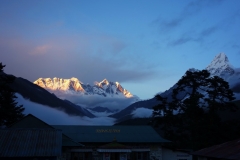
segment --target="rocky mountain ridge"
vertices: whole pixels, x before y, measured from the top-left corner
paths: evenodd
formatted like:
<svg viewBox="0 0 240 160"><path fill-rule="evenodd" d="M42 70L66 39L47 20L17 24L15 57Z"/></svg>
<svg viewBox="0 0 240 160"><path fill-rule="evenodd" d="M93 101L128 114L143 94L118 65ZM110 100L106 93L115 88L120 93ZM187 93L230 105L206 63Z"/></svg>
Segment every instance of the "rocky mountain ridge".
<svg viewBox="0 0 240 160"><path fill-rule="evenodd" d="M230 63L227 56L223 53L218 53L220 54L216 55L212 62L206 67L206 71L207 69L211 74L211 75L223 77L226 76L230 76L234 74L235 72L234 68Z"/></svg>
<svg viewBox="0 0 240 160"><path fill-rule="evenodd" d="M40 78L33 82L35 84L53 93L56 92L63 92L68 94L72 94L91 95L100 95L104 97L121 97L130 98L134 96L128 91L121 86L119 82L110 82L106 79L100 82L94 82L96 83L92 86L88 84L85 84L78 80L77 78L73 77L69 79L66 79L54 77L53 79L49 78Z"/></svg>

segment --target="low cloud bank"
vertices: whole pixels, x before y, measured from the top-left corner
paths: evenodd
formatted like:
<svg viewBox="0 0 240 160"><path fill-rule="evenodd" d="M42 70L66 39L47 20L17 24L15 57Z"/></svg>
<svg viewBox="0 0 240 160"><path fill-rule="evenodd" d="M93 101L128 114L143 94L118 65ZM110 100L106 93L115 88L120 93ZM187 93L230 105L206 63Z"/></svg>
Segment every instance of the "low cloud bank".
<svg viewBox="0 0 240 160"><path fill-rule="evenodd" d="M98 117L94 118L75 116L71 116L62 111L43 105L29 101L30 100L25 99L19 94L17 92L16 97L17 95L16 102L18 102L18 105L23 105L23 106L25 109L24 114L31 114L42 120L47 123L51 125L113 125L115 120L114 118L106 117Z"/></svg>
<svg viewBox="0 0 240 160"><path fill-rule="evenodd" d="M124 109L133 103L136 102L136 98L135 97L131 98L119 97L105 97L97 95L90 95L72 94L67 94L61 93L57 92L59 93L53 93L58 97L62 99L66 99L76 104L86 108L93 108L98 106L105 107L112 111L120 110Z"/></svg>
<svg viewBox="0 0 240 160"><path fill-rule="evenodd" d="M103 112L96 112L88 109L88 111L95 115L97 117L106 117L115 113L117 112L105 112L107 111Z"/></svg>
<svg viewBox="0 0 240 160"><path fill-rule="evenodd" d="M133 118L148 118L152 116L153 110L152 109L144 108L138 108L133 111L132 112Z"/></svg>

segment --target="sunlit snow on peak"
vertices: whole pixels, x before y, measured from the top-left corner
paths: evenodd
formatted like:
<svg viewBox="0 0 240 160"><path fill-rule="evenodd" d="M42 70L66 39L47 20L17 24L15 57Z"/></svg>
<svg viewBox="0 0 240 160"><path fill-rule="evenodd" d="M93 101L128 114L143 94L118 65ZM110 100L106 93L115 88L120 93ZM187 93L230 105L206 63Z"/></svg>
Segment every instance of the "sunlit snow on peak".
<svg viewBox="0 0 240 160"><path fill-rule="evenodd" d="M223 53L218 53L220 54L216 55L212 62L205 68L213 75L218 76L222 76L227 74L230 75L234 74L234 70L233 67L230 63L227 56Z"/></svg>
<svg viewBox="0 0 240 160"><path fill-rule="evenodd" d="M56 91L60 92L73 93L75 92L80 95L100 95L106 97L111 97L115 96L124 98L130 98L134 96L128 91L121 86L119 82L111 82L106 79L105 79L100 82L95 82L93 86L86 84L86 85L77 79L78 78L73 77L69 79L66 79L54 77L53 79L49 78L40 78L33 82L35 84L50 91Z"/></svg>

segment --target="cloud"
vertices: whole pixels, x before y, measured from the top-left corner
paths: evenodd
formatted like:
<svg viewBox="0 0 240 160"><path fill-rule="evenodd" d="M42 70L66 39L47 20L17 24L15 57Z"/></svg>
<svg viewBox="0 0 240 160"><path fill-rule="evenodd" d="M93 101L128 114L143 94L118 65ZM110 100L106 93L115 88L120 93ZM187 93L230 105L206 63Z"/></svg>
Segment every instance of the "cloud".
<svg viewBox="0 0 240 160"><path fill-rule="evenodd" d="M3 4L5 13L12 14L2 19L0 34L0 59L6 65L5 72L11 74L33 81L41 77L56 77L65 78L76 77L85 83L91 83L95 81L99 81L106 78L112 81L127 82L140 82L148 80L157 75L156 68L154 62L146 62L146 55L137 54L131 48L129 39L125 40L125 36L115 36L108 33L112 31L102 31L97 24L91 20L88 21L88 17L81 12L80 16L75 16L79 10L72 10L68 13L63 12L61 8L55 7L56 11L49 10L51 14L47 19L46 16L48 12L49 5L44 13L39 6L46 7L45 3L39 2L38 5L30 3L23 5L24 4L14 6L10 3L6 6L10 7L8 8ZM30 15L25 13L36 13L37 19ZM50 4L51 7L56 4ZM14 9L15 12L10 12ZM127 50L130 52L125 52Z"/></svg>
<svg viewBox="0 0 240 160"><path fill-rule="evenodd" d="M212 34L218 30L219 29L215 26L211 27L205 29L201 31L200 36L201 38L204 37L208 36Z"/></svg>
<svg viewBox="0 0 240 160"><path fill-rule="evenodd" d="M192 1L188 3L185 7L183 11L183 13L193 15L191 14L195 14L195 13L200 11L206 8L207 7L211 8L212 7L220 4L225 0L210 0L212 1L206 0L194 0L196 1Z"/></svg>
<svg viewBox="0 0 240 160"><path fill-rule="evenodd" d="M97 117L106 117L110 115L117 113L115 112L106 112L108 111L102 112L96 112L89 109L88 110L88 111L95 115Z"/></svg>
<svg viewBox="0 0 240 160"><path fill-rule="evenodd" d="M205 42L203 41L209 37L207 36L210 36L216 32L216 31L220 29L219 28L215 26L210 27L206 28L205 28L200 31L199 33L195 33L195 35L191 32L187 32L180 37L180 38L173 40L168 43L168 45L173 46L183 45L184 44L190 42Z"/></svg>
<svg viewBox="0 0 240 160"><path fill-rule="evenodd" d="M112 46L113 50L112 48L113 53L117 53L121 52L125 47L126 49L127 44L123 42L119 41L116 41L112 43Z"/></svg>
<svg viewBox="0 0 240 160"><path fill-rule="evenodd" d="M214 6L218 5L224 0L210 0L212 1L206 0L194 0L196 1L192 1L187 4L177 16L171 19L167 20L161 17L159 17L152 22L152 24L155 24L160 30L162 32L170 31L178 27L185 21L192 16L200 13L203 9L210 8Z"/></svg>
<svg viewBox="0 0 240 160"><path fill-rule="evenodd" d="M114 118L104 117L98 117L94 118L75 116L71 116L67 114L62 111L46 106L32 102L23 98L20 94L16 94L17 97L16 102L18 102L19 105L23 105L23 106L25 109L24 114L32 114L45 122L51 125L113 125L115 120Z"/></svg>
<svg viewBox="0 0 240 160"><path fill-rule="evenodd" d="M49 50L50 48L51 50L51 46L49 45L41 45L43 46L38 46L34 48L32 52L29 53L31 54L46 54Z"/></svg>
<svg viewBox="0 0 240 160"><path fill-rule="evenodd" d="M53 93L58 97L62 99L66 99L72 102L72 103L77 104L83 107L88 108L93 108L98 106L105 107L112 111L121 110L127 107L131 104L137 101L136 100L135 98L131 98L113 97L105 97L97 95L90 95L84 96L86 95L72 94L66 94L59 92L56 93Z"/></svg>
<svg viewBox="0 0 240 160"><path fill-rule="evenodd" d="M160 31L164 32L167 31L171 30L171 29L175 28L181 24L184 19L183 17L178 17L174 19L170 20L165 20L164 18L160 17L158 18L151 23L156 24L157 24L158 28L159 26Z"/></svg>
<svg viewBox="0 0 240 160"><path fill-rule="evenodd" d="M195 39L188 37L180 37L180 38L176 40L169 43L169 45L174 46L181 45L193 40Z"/></svg>
<svg viewBox="0 0 240 160"><path fill-rule="evenodd" d="M152 109L142 108L138 108L134 110L134 112L133 110L131 114L134 115L131 117L136 118L148 118L152 116L153 110Z"/></svg>
<svg viewBox="0 0 240 160"><path fill-rule="evenodd" d="M96 46L96 44L99 44L95 50L95 51L98 55L100 52L100 56L104 55L111 56L117 56L115 55L121 52L121 51L127 47L127 43L123 41L112 36L101 34L100 34L96 36L91 36L90 38L92 48L94 46Z"/></svg>
<svg viewBox="0 0 240 160"><path fill-rule="evenodd" d="M127 44L119 39L109 36L104 36L100 35L96 37L81 35L67 35L63 34L60 36L55 36L45 39L41 39L38 41L32 41L20 36L15 37L7 36L0 37L0 51L1 49L0 59L6 66L5 72L16 76L25 78L31 81L33 81L41 77L56 77L65 78L76 77L85 83L89 83L107 78L112 81L126 82L129 81L143 81L152 78L156 73L154 69L150 69L145 63L141 63L138 58L129 59L130 55L118 54L126 48ZM20 66L22 70L18 70Z"/></svg>
<svg viewBox="0 0 240 160"><path fill-rule="evenodd" d="M240 45L236 44L234 44L233 43L232 48L237 49L239 49L240 47Z"/></svg>

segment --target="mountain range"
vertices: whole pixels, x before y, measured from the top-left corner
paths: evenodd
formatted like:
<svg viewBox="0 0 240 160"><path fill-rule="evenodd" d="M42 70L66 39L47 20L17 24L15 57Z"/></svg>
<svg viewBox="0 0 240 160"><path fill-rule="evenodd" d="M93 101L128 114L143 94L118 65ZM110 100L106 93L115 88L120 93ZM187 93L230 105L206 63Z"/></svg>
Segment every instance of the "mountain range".
<svg viewBox="0 0 240 160"><path fill-rule="evenodd" d="M22 78L17 78L12 86L15 90L25 98L36 103L40 104L56 109L61 110L69 115L80 116L80 117L85 116L91 118L97 117L93 113L100 112L105 112L109 114L118 110L118 112L110 115L109 117L114 118L119 122L130 119L135 118L134 113L144 107L144 113L147 109L151 111L153 106L157 105L158 101L154 98L147 100L139 100L137 96L133 95L128 91L121 86L119 82L110 82L106 79L100 82L97 82L93 85L85 84L76 78L65 79L56 77L54 78L40 78L32 83ZM240 99L240 77L240 70L232 66L229 61L227 57L224 53L219 53L221 54L216 55L212 62L204 69L208 70L212 76L219 76L228 82L235 95L237 99ZM160 95L164 97L171 97L173 88L177 86L173 84L173 86L164 92L161 92ZM94 104L82 104L78 103L88 98L90 102L101 99ZM104 107L106 101L111 101L110 107ZM116 105L116 101L118 104L118 108L110 108ZM193 68L189 70L197 70ZM124 101L128 101L127 103L123 103ZM72 101L76 99L79 101ZM123 105L127 105L124 108Z"/></svg>
<svg viewBox="0 0 240 160"><path fill-rule="evenodd" d="M54 77L56 78L40 78L33 82L33 83L55 95L59 98L63 100L67 100L79 106L81 106L89 111L94 114L99 114L96 112L104 112L108 114L114 113L123 109L133 103L140 100L137 96L133 95L128 91L124 88L123 88L119 82L112 82L105 79L100 82L95 82L94 85L85 84L78 79L74 77L67 79L60 78Z"/></svg>
<svg viewBox="0 0 240 160"><path fill-rule="evenodd" d="M119 97L132 98L133 96L132 94L121 86L119 82L110 82L106 79L100 82L95 82L95 83L92 87L91 85L82 83L81 81L74 77L70 78L71 79L66 79L54 77L53 79L49 78L40 78L33 82L35 84L55 94L59 94L59 92L67 94L76 94L84 96L93 95L99 95L105 97Z"/></svg>

